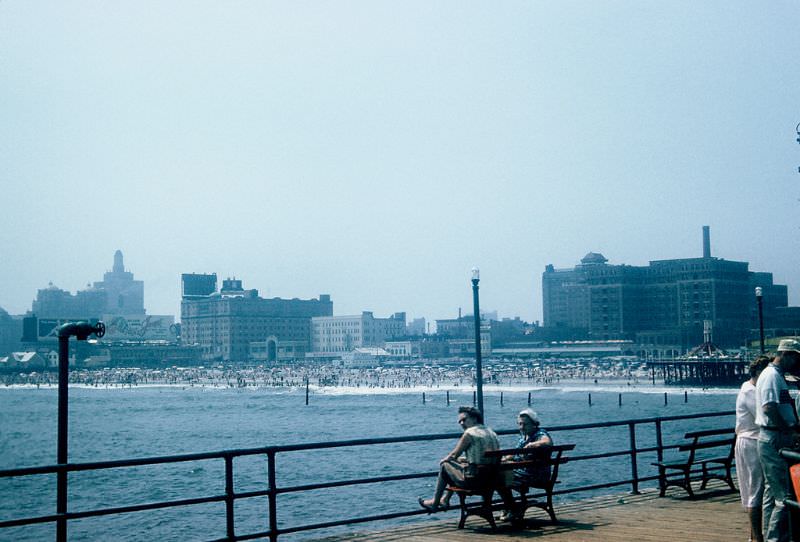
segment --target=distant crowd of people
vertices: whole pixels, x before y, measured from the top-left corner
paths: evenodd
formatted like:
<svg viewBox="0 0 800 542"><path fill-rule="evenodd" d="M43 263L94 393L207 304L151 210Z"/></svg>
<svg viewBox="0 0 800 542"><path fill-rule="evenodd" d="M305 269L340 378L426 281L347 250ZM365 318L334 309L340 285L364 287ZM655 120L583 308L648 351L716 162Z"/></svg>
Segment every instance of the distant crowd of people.
<svg viewBox="0 0 800 542"><path fill-rule="evenodd" d="M474 366L467 364L460 366L445 365L393 367L359 368L330 364L241 367L237 366L196 367L70 369L70 383L94 387L132 387L142 385L166 385L191 387L258 388L286 387L291 388L310 386L317 388L335 387L400 389L423 388L448 388L471 387L475 384ZM607 381L624 381L635 384L648 378L640 365L585 366L545 364L537 365L505 365L498 368L484 367L483 378L485 384L507 385L524 382L539 385L552 385L566 380ZM2 384L6 386L17 385L56 386L58 378L57 372L40 372L7 374L2 376Z"/></svg>

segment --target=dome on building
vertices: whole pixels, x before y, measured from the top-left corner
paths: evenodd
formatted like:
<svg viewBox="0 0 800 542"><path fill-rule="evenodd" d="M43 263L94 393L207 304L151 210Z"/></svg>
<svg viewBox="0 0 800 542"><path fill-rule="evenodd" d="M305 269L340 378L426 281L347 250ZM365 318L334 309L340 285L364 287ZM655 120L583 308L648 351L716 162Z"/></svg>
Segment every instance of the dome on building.
<svg viewBox="0 0 800 542"><path fill-rule="evenodd" d="M590 265L605 264L608 260L603 255L599 253L589 252L581 259L581 264L586 265Z"/></svg>

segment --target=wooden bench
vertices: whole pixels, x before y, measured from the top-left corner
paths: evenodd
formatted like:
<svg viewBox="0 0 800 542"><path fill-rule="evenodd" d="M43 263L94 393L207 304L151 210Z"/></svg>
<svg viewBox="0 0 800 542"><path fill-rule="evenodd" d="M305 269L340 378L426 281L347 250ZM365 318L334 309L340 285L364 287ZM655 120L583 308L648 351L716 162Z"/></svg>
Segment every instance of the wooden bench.
<svg viewBox="0 0 800 542"><path fill-rule="evenodd" d="M732 466L734 461L735 439L734 428L688 432L683 436L692 442L678 446L678 452L689 452L685 461L663 461L651 463L659 469L659 480L660 496L664 498L667 487L676 486L685 489L692 499L695 495L692 488L692 472L697 466L701 467L701 483L700 490L704 490L711 479L719 479L724 481L734 490L736 489L732 478ZM697 451L712 448L721 448L726 452L722 455L711 457L698 457ZM715 472L725 469L722 473Z"/></svg>
<svg viewBox="0 0 800 542"><path fill-rule="evenodd" d="M515 490L520 494L520 501L515 506L520 515L524 516L525 511L532 506L541 508L547 512L553 522L557 521L553 505L553 490L558 481L559 466L569 460L563 454L574 449L576 444L567 444L546 447L523 449L505 449L485 452L485 456L496 463L479 466L478 485L467 489L449 485L446 489L458 495L461 515L458 528L462 530L468 515L477 515L487 520L492 528L496 529L493 513L493 494L499 492ZM506 475L510 476L509 471L526 469L530 467L550 469L549 476L537 479L525 476L517 477L511 485L506 486ZM531 489L544 490L545 502L529 501L527 493ZM503 456L523 456L523 460L498 463ZM478 504L468 503L467 498L480 496L482 501Z"/></svg>

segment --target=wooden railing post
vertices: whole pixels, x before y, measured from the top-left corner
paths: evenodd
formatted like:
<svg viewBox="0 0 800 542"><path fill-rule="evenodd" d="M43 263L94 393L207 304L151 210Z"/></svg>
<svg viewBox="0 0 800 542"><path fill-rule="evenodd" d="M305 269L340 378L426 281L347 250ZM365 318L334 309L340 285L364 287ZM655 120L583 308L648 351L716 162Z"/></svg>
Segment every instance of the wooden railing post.
<svg viewBox="0 0 800 542"><path fill-rule="evenodd" d="M639 480L638 473L637 452L635 422L628 422L629 430L630 446L631 460L632 482L632 494L639 494L638 485Z"/></svg>
<svg viewBox="0 0 800 542"><path fill-rule="evenodd" d="M234 497L233 466L233 456L229 454L224 455L225 465L225 487L226 523L226 528L227 538L230 540L235 540L235 528Z"/></svg>

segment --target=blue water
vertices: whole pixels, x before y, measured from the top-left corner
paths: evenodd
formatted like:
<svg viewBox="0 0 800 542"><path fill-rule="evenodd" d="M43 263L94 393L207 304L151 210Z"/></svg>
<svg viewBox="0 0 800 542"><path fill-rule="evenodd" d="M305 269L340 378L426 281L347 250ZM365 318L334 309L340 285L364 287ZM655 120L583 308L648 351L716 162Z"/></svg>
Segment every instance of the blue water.
<svg viewBox="0 0 800 542"><path fill-rule="evenodd" d="M451 406L446 406L444 389L427 389L425 405L419 391L341 388L314 390L306 407L304 388L259 388L141 387L127 388L70 388L69 462L107 460L357 438L453 432L453 440L300 452L279 455L277 465L278 486L436 470L438 459L451 449L457 436L456 406L473 403L471 390L450 390ZM533 405L547 426L733 410L736 390L690 390L685 404L683 390L669 389L669 405L664 406L664 388L605 385L578 382L533 390ZM71 511L222 494L225 486L222 460L71 473L69 502ZM0 469L56 463L57 388L9 388L0 389ZM225 536L225 505L214 503L186 508L70 521L69 540L208 540ZM348 517L415 509L417 496L432 494L433 477L394 483L391 491L377 491L373 484L279 496L278 519L281 528ZM0 519L55 513L55 475L43 475L0 481ZM630 476L630 463L624 458L569 463L561 474L564 488ZM503 387L504 405L500 406L500 388L486 387L485 400L488 423L497 429L513 429L517 411L527 406L527 388ZM556 442L575 442L581 455L628 448L628 427L553 434ZM268 529L267 497L236 501L236 534ZM235 461L235 491L266 490L266 462L262 455ZM54 526L42 525L0 531L0 540L54 539ZM677 423L665 425L665 442L674 442L690 427ZM653 431L644 428L637 433L638 447L654 445ZM286 540L327 536L332 529L288 536ZM733 418L704 421L705 427L733 426ZM650 458L639 458L640 473L648 473ZM344 529L374 529L388 526L385 522ZM501 437L503 446L514 446L515 435Z"/></svg>

